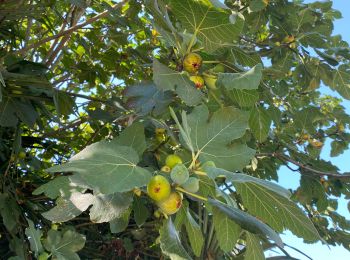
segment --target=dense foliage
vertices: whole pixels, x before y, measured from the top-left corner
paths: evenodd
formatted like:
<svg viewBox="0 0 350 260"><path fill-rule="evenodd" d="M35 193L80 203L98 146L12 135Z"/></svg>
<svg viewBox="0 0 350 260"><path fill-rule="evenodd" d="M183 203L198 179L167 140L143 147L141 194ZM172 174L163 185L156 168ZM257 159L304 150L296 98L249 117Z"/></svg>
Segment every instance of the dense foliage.
<svg viewBox="0 0 350 260"><path fill-rule="evenodd" d="M329 88L345 99L350 99L350 47L339 35L332 35L333 21L341 17L330 1L305 4L301 1L272 0L212 0L124 0L120 2L91 0L38 1L30 0L0 0L0 255L6 259L165 259L264 259L264 251L274 248L289 256L279 235L288 229L307 243L319 241L333 245L341 245L350 251L350 222L337 212L337 198L350 199L350 173L340 173L336 165L319 157L325 142L330 141L332 158L348 149L350 118L341 104L342 100L319 90ZM300 175L300 186L295 190L287 190L277 185L278 179L277 170L284 165Z"/></svg>

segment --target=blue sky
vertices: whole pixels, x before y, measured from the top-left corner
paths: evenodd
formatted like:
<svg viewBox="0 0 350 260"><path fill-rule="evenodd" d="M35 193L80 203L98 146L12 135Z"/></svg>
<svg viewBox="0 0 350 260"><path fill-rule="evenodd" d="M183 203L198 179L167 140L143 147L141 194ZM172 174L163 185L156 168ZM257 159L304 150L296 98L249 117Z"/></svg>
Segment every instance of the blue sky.
<svg viewBox="0 0 350 260"><path fill-rule="evenodd" d="M302 251L315 260L327 260L331 259L338 260L343 260L350 259L350 252L340 246L332 247L328 248L326 245L322 245L320 242L315 244L304 244L302 239L297 238L288 231L282 237L285 243L297 248ZM335 21L333 34L338 34L342 35L343 39L350 43L350 32L349 28L350 24L350 1L346 0L333 0L333 8L342 12L343 18ZM350 151L349 149L341 155L335 158L330 158L330 142L326 142L323 150L321 156L323 159L331 161L335 165L343 172L350 171L350 163L348 163L350 156ZM294 189L299 186L300 175L291 171L286 167L282 167L279 172L279 182L283 187ZM347 201L343 198L339 200L339 206L337 212L344 216L350 220L350 214L347 208ZM286 248L286 249L292 256L303 260L307 258L293 250ZM321 91L326 94L330 94L334 96L341 97L337 94L326 87L322 87ZM346 109L347 113L350 114L350 101L344 101L343 105ZM276 255L276 254L267 253L267 256ZM307 2L315 2L309 0Z"/></svg>

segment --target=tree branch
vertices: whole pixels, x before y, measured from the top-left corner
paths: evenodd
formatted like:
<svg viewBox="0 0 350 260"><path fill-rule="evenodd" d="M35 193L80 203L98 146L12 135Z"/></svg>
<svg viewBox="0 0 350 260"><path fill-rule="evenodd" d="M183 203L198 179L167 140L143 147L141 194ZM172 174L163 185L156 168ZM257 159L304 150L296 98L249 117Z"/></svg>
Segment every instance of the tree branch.
<svg viewBox="0 0 350 260"><path fill-rule="evenodd" d="M312 168L307 165L297 161L289 157L279 153L274 153L276 152L272 153L261 153L256 155L257 157L270 156L274 157L280 160L285 162L289 162L297 166L314 174L337 178L340 179L350 179L350 172L345 172L342 174L337 173L320 171Z"/></svg>
<svg viewBox="0 0 350 260"><path fill-rule="evenodd" d="M123 1L119 3L112 6L111 9L105 11L89 19L84 22L71 27L68 29L57 34L43 39L27 47L21 49L12 53L16 54L22 54L28 51L28 50L36 48L40 46L45 43L60 37L64 36L96 21L107 16L111 12L109 11L114 10L123 6L128 0L123 0Z"/></svg>

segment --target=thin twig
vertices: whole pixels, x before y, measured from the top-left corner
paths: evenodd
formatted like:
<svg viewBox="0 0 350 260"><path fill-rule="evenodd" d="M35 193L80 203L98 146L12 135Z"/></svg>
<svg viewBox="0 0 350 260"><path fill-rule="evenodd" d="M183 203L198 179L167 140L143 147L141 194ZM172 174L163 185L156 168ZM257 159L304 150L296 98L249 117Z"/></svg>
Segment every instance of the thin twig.
<svg viewBox="0 0 350 260"><path fill-rule="evenodd" d="M312 168L308 166L289 157L279 153L273 152L275 153L262 153L255 155L258 157L267 156L271 156L281 160L281 161L288 162L289 162L303 169L315 174L332 177L340 179L345 179L349 178L350 180L350 172L344 172L343 174L328 172L320 171Z"/></svg>
<svg viewBox="0 0 350 260"><path fill-rule="evenodd" d="M123 6L128 0L123 0L123 1L119 3L114 5L109 9L89 19L84 22L71 27L68 29L57 34L43 39L29 46L13 52L15 54L22 54L27 52L28 50L37 48L38 47L45 43L55 39L71 33L81 28L98 20L105 17L109 14L111 10L114 10Z"/></svg>

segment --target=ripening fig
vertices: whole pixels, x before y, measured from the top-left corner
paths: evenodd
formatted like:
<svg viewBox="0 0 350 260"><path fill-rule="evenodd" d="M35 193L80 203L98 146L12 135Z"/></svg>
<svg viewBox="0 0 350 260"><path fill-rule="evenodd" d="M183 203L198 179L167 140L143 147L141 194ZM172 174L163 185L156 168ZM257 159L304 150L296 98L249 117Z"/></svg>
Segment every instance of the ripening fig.
<svg viewBox="0 0 350 260"><path fill-rule="evenodd" d="M161 201L157 203L161 211L167 215L171 215L175 213L179 210L182 205L182 194L181 194L177 192L172 192L167 199Z"/></svg>
<svg viewBox="0 0 350 260"><path fill-rule="evenodd" d="M194 177L190 177L182 186L185 190L192 193L196 193L199 189L199 179Z"/></svg>
<svg viewBox="0 0 350 260"><path fill-rule="evenodd" d="M172 169L175 165L180 164L182 163L182 159L178 156L174 154L170 155L168 155L165 162L166 166L170 167Z"/></svg>
<svg viewBox="0 0 350 260"><path fill-rule="evenodd" d="M172 170L170 174L172 180L176 183L180 185L184 184L188 179L189 178L189 174L188 170L185 165L181 164L177 164Z"/></svg>
<svg viewBox="0 0 350 260"><path fill-rule="evenodd" d="M203 73L203 77L205 82L205 84L208 88L213 90L217 89L216 85L217 77L214 75L209 74L205 73Z"/></svg>
<svg viewBox="0 0 350 260"><path fill-rule="evenodd" d="M315 139L313 139L309 141L310 145L314 147L315 148L319 149L322 148L323 144L324 143L320 141Z"/></svg>
<svg viewBox="0 0 350 260"><path fill-rule="evenodd" d="M197 72L200 68L202 64L202 60L201 56L195 53L190 53L184 58L183 62L183 66L184 70L188 72L193 74Z"/></svg>
<svg viewBox="0 0 350 260"><path fill-rule="evenodd" d="M289 35L287 36L283 39L284 44L285 43L292 43L295 39L294 35Z"/></svg>
<svg viewBox="0 0 350 260"><path fill-rule="evenodd" d="M155 137L157 141L161 143L165 141L166 139L166 130L163 128L156 128L155 131Z"/></svg>
<svg viewBox="0 0 350 260"><path fill-rule="evenodd" d="M198 89L202 89L204 85L204 79L200 76L191 76L190 79L195 85L196 88Z"/></svg>
<svg viewBox="0 0 350 260"><path fill-rule="evenodd" d="M209 167L213 167L216 168L216 166L214 162L212 161L207 161L201 165L201 169L203 169L203 171L207 171L205 170Z"/></svg>
<svg viewBox="0 0 350 260"><path fill-rule="evenodd" d="M155 175L157 176L152 177L150 181L147 186L147 190L149 197L156 201L160 201L166 199L169 195L171 191L171 187L169 181L164 177L160 175Z"/></svg>

